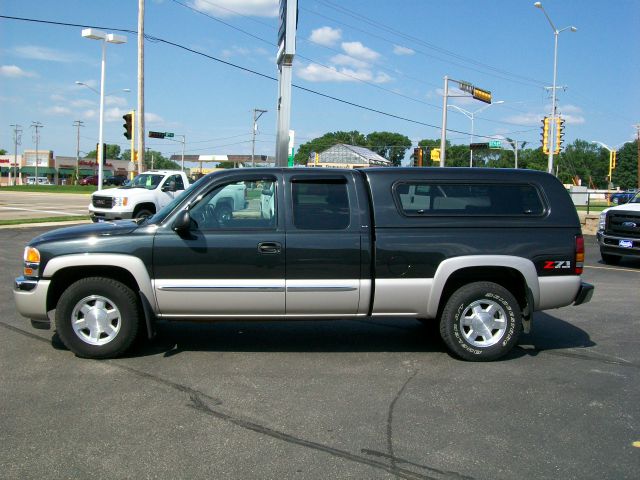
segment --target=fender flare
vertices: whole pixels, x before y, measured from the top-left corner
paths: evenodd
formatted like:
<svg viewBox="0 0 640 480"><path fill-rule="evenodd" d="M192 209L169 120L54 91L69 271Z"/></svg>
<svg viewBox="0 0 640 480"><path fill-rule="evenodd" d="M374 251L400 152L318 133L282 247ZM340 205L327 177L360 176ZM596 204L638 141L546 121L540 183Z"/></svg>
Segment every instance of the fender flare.
<svg viewBox="0 0 640 480"><path fill-rule="evenodd" d="M533 302L532 310L535 310L540 301L540 288L537 273L535 266L531 260L520 257L504 255L473 255L469 256L461 256L448 259L441 262L437 269L433 279L433 284L428 298L427 311L429 318L436 318L443 290L450 276L459 270L471 267L503 267L513 269L519 272L523 277L526 283L526 288L530 291Z"/></svg>
<svg viewBox="0 0 640 480"><path fill-rule="evenodd" d="M66 255L53 258L47 264L43 272L44 278L52 278L57 272L67 268L80 267L101 266L122 268L130 273L135 279L138 284L139 290L146 298L151 305L154 312L157 312L157 301L153 290L152 283L146 268L142 260L134 256L122 254L90 253Z"/></svg>

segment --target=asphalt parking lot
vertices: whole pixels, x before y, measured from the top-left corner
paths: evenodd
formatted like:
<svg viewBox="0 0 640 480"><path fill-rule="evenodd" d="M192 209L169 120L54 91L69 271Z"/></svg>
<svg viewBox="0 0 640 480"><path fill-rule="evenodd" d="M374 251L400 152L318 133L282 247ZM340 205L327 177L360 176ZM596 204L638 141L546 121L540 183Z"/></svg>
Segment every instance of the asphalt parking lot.
<svg viewBox="0 0 640 480"><path fill-rule="evenodd" d="M640 406L640 260L626 260L616 267L600 264L594 237L586 237L587 255L584 279L597 287L591 303L535 314L533 329L506 360L484 364L462 362L448 355L435 330L411 320L238 323L165 325L155 343L140 345L129 357L106 361L79 360L59 343L53 332L35 330L16 312L11 293L13 278L19 274L24 243L51 227L0 230L0 273L4 286L0 293L0 478L114 478L433 479L636 479L640 473Z"/></svg>

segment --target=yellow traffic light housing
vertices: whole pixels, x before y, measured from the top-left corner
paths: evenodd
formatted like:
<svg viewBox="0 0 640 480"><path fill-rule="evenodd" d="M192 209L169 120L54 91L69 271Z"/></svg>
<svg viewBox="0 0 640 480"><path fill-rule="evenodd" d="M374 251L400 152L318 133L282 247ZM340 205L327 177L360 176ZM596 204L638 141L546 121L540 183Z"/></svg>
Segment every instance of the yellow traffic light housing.
<svg viewBox="0 0 640 480"><path fill-rule="evenodd" d="M542 122L542 140L541 138L542 144L542 150L544 154L549 154L549 136L550 118L545 116Z"/></svg>
<svg viewBox="0 0 640 480"><path fill-rule="evenodd" d="M436 162L440 162L440 148L433 148L430 153L430 157L432 161Z"/></svg>
<svg viewBox="0 0 640 480"><path fill-rule="evenodd" d="M556 127L556 132L555 143L554 154L559 154L563 145L564 129L565 120L560 117L555 117Z"/></svg>
<svg viewBox="0 0 640 480"><path fill-rule="evenodd" d="M485 90L475 87L473 87L472 95L474 99L490 104L492 103L492 95L490 91Z"/></svg>

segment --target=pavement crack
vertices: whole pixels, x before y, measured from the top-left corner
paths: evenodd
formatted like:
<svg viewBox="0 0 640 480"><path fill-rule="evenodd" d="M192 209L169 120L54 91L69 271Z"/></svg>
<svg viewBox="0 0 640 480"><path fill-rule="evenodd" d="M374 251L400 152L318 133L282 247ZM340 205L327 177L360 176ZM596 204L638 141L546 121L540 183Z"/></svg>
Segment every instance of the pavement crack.
<svg viewBox="0 0 640 480"><path fill-rule="evenodd" d="M404 383L398 391L389 406L387 418L386 433L386 440L387 444L388 456L391 461L392 468L396 468L395 457L393 449L393 412L396 404L398 400L401 396L406 388L409 382L417 375L418 371L416 370Z"/></svg>
<svg viewBox="0 0 640 480"><path fill-rule="evenodd" d="M426 465L413 462L409 460L397 457L393 457L393 461L426 470L432 473L444 476L447 478L465 480L474 480L474 477L464 475L457 472L438 469ZM386 453L367 449L363 449L360 451L364 454L383 458L392 459L392 457Z"/></svg>

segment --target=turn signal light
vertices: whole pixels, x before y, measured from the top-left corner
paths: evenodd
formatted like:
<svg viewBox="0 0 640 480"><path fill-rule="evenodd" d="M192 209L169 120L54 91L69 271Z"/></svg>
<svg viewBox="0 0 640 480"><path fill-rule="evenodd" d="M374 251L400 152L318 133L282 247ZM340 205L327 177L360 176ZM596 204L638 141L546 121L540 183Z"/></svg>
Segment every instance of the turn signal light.
<svg viewBox="0 0 640 480"><path fill-rule="evenodd" d="M582 235L578 235L575 239L575 248L576 252L575 257L575 274L579 275L583 273L583 270L585 255L584 239Z"/></svg>
<svg viewBox="0 0 640 480"><path fill-rule="evenodd" d="M24 253L24 261L30 263L39 263L40 261L40 254L38 250L36 248L32 247L26 247Z"/></svg>

